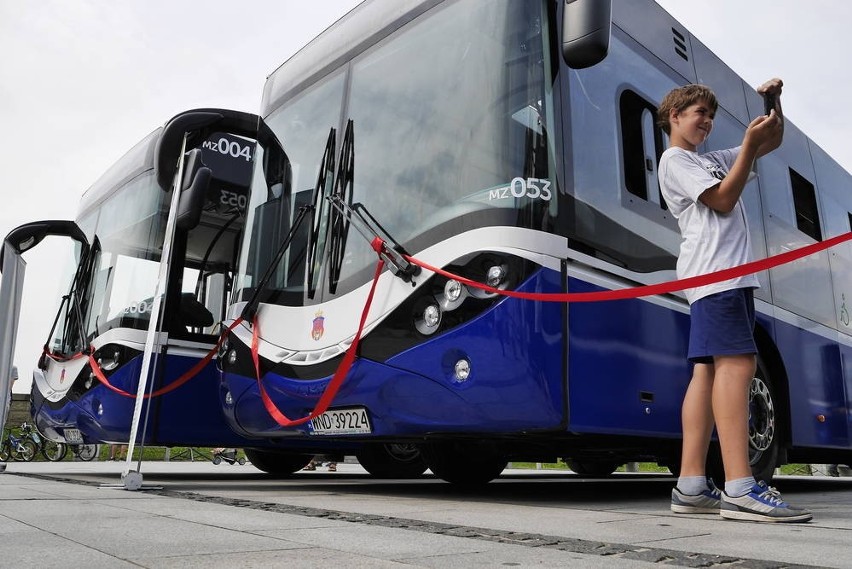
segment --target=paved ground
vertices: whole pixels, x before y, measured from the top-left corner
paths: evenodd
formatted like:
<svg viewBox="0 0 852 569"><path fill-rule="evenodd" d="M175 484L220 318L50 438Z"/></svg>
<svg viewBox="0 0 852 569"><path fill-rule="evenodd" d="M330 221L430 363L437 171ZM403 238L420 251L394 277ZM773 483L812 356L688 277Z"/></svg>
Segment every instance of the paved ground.
<svg viewBox="0 0 852 569"><path fill-rule="evenodd" d="M120 486L121 463L10 463L0 478L0 567L290 567L401 567L594 567L623 568L665 566L720 567L852 567L852 479L785 477L777 482L786 497L813 510L816 521L806 524L777 525L728 522L713 516L676 516L667 511L671 477L625 475L604 481L530 471L508 471L498 480L478 490L461 490L429 476L416 480L376 480L354 464L341 464L338 473L304 472L285 480L273 480L252 467L201 462L143 463L144 485L161 487L133 492L107 485Z"/></svg>

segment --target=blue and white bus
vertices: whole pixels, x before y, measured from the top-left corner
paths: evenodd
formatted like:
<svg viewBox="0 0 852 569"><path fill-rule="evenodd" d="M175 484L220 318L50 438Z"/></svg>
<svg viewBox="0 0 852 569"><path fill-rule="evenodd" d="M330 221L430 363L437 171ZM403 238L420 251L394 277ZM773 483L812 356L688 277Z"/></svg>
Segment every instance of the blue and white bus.
<svg viewBox="0 0 852 569"><path fill-rule="evenodd" d="M245 207L254 177L255 194L280 191L290 183L289 162L278 140L256 115L223 109L199 109L179 114L138 143L118 161L83 195L76 221L46 221L27 224L12 231L6 240L19 255L52 234L71 237L76 243L76 259L52 329L34 376L31 412L40 430L52 439L73 444L97 442L128 443L140 377L149 377L139 443L164 446L261 447L273 446L262 441L251 441L234 433L223 420L219 402L215 348L235 272L236 255L241 245ZM149 372L146 376L143 356L161 277L163 255L169 256ZM307 463L312 454L303 452L291 472ZM169 215L175 203L174 230L168 230ZM262 456L256 462L263 469Z"/></svg>
<svg viewBox="0 0 852 569"><path fill-rule="evenodd" d="M320 439L418 445L434 474L450 482L483 482L498 476L509 460L566 461L578 473L606 474L628 461L655 461L678 468L681 402L691 374L685 358L690 310L681 292L606 302L554 303L508 298L469 286L452 277L410 267L401 254L499 289L546 294L624 289L672 280L681 236L659 193L656 167L667 140L654 121L657 104L671 88L694 81L712 85L721 103L706 150L737 146L750 119L764 113L761 97L683 26L652 0L574 0L371 1L362 3L279 67L265 84L261 115L279 139L286 140L293 171L292 195L250 194L229 319L249 316L228 335L220 398L229 425L248 436L295 440ZM763 479L771 478L775 466L789 462L851 463L852 345L849 311L852 300L852 248L846 243L758 274L762 286L756 293L759 366L751 388L750 442L753 470ZM783 146L757 163L757 175L743 195L758 259L850 232L852 177L788 119ZM378 258L369 241L371 228L399 253L379 276L356 359L327 410L317 406L355 338ZM330 128L339 133L354 125L347 143L326 144ZM303 203L314 204L309 221L293 228ZM323 153L326 172L335 184L316 184ZM276 251L280 236L289 232L293 240L287 251ZM282 254L271 279L262 279L276 253ZM287 422L313 413L324 412L310 422Z"/></svg>

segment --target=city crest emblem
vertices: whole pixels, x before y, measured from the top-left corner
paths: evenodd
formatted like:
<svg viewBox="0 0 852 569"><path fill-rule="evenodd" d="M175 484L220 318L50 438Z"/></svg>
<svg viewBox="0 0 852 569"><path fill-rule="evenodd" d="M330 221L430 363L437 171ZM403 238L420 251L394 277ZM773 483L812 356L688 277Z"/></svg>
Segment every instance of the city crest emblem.
<svg viewBox="0 0 852 569"><path fill-rule="evenodd" d="M316 341L320 340L324 333L324 317L322 311L318 311L315 316L316 316L313 320L313 324L311 332L311 337Z"/></svg>

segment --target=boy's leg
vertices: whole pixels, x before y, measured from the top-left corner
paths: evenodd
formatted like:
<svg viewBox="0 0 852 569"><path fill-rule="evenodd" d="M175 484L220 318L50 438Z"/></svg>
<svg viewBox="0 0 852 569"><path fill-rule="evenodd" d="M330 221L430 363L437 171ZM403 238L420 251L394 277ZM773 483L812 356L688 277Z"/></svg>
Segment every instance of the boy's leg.
<svg viewBox="0 0 852 569"><path fill-rule="evenodd" d="M714 357L715 369L712 397L712 406L719 438L726 480L730 481L752 476L748 452L748 393L756 368L756 357L752 354L720 356Z"/></svg>
<svg viewBox="0 0 852 569"><path fill-rule="evenodd" d="M706 479L705 469L706 457L713 428L714 421L711 402L714 379L714 365L698 363L693 367L693 375L684 398L682 409L682 423L683 441L681 461L681 470L676 487L672 489L671 511L675 513L696 514L718 514L721 505L720 498L720 491Z"/></svg>
<svg viewBox="0 0 852 569"><path fill-rule="evenodd" d="M707 453L714 423L714 418L712 406L712 397L714 381L714 365L697 363L693 369L693 375L684 398L682 408L682 424L683 440L680 477L705 476L705 466Z"/></svg>

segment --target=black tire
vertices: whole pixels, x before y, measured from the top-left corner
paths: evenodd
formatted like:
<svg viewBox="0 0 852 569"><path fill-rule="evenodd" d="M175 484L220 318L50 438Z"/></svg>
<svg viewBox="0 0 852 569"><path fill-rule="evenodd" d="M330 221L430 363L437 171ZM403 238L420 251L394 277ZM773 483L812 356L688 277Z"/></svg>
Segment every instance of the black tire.
<svg viewBox="0 0 852 569"><path fill-rule="evenodd" d="M762 361L758 358L758 367L749 392L749 458L752 471L756 479L765 481L768 485L774 474L781 444L781 437L779 399L775 388Z"/></svg>
<svg viewBox="0 0 852 569"><path fill-rule="evenodd" d="M45 438L41 446L41 455L51 462L58 462L64 459L68 452L68 447L63 443L59 443Z"/></svg>
<svg viewBox="0 0 852 569"><path fill-rule="evenodd" d="M97 455L98 451L98 445L94 444L83 444L78 446L77 450L76 455L80 460L85 461L90 461Z"/></svg>
<svg viewBox="0 0 852 569"><path fill-rule="evenodd" d="M269 474L276 475L290 475L300 470L310 462L312 455L277 451L246 448L244 449L247 459L257 468Z"/></svg>
<svg viewBox="0 0 852 569"><path fill-rule="evenodd" d="M379 478L415 478L421 476L427 469L426 463L417 447L412 444L369 444L356 453L356 458L364 469L373 476Z"/></svg>
<svg viewBox="0 0 852 569"><path fill-rule="evenodd" d="M212 460L212 462L214 465L218 465L222 462L222 458L219 456L214 456Z"/></svg>
<svg viewBox="0 0 852 569"><path fill-rule="evenodd" d="M18 443L17 448L11 451L12 458L17 461L27 462L32 461L38 451L34 442L29 439L24 439Z"/></svg>
<svg viewBox="0 0 852 569"><path fill-rule="evenodd" d="M621 464L611 460L584 460L566 459L565 462L570 469L575 473L579 475L593 477L603 477L608 476L617 470Z"/></svg>
<svg viewBox="0 0 852 569"><path fill-rule="evenodd" d="M749 390L749 418L748 422L749 452L749 460L753 476L758 480L762 480L769 484L773 478L781 443L781 420L777 392L761 359L757 358L757 369ZM707 473L720 488L725 481L724 468L718 443L714 441L711 445L707 462Z"/></svg>
<svg viewBox="0 0 852 569"><path fill-rule="evenodd" d="M0 446L0 461L5 462L9 460L10 456L10 446L8 440L4 440Z"/></svg>
<svg viewBox="0 0 852 569"><path fill-rule="evenodd" d="M436 476L450 483L465 486L473 486L486 484L500 475L507 465L509 461L493 449L476 442L446 442L444 443L428 443L420 446L421 453L427 465Z"/></svg>

